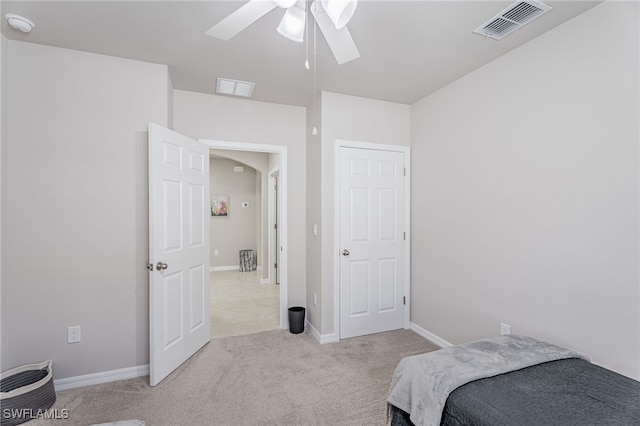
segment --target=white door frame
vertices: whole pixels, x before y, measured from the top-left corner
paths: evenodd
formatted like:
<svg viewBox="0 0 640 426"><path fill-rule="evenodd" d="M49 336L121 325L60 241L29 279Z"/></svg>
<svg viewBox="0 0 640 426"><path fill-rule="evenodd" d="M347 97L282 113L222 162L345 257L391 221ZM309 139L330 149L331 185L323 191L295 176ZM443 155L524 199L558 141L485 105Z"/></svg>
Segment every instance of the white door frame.
<svg viewBox="0 0 640 426"><path fill-rule="evenodd" d="M339 162L340 148L344 147L383 151L402 152L405 156L405 227L406 237L404 243L404 294L406 303L404 309L404 328L409 330L410 326L410 237L410 162L410 148L406 146L383 144L336 139L334 147L334 205L338 207L334 210L334 261L333 265L334 279L334 331L338 341L341 338L340 333L340 217L339 213L340 189L340 173Z"/></svg>
<svg viewBox="0 0 640 426"><path fill-rule="evenodd" d="M278 206L275 206L276 202L276 192L274 185L275 177L279 175L279 166L268 171L268 233L268 245L269 249L268 254L268 265L266 265L268 273L268 284L276 284L277 280L277 269L272 266L278 262L277 252L273 252L272 248L275 244L274 233L278 233L278 229L274 229L274 225L277 223Z"/></svg>
<svg viewBox="0 0 640 426"><path fill-rule="evenodd" d="M271 145L252 143L235 142L215 140L200 139L198 140L211 149L216 149L257 152L274 153L279 154L279 179L280 183L279 192L279 200L281 216L280 235L282 243L287 241L287 147L279 145ZM288 249L286 244L281 243L281 258L282 268L280 272L280 328L284 329L288 328L288 286L287 273Z"/></svg>

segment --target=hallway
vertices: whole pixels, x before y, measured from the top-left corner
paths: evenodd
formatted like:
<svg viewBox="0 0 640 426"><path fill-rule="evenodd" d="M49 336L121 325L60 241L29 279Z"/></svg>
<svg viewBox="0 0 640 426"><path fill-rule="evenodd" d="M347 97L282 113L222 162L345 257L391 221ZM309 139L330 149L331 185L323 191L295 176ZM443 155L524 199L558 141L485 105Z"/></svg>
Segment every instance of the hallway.
<svg viewBox="0 0 640 426"><path fill-rule="evenodd" d="M211 272L211 328L212 338L234 336L255 333L279 328L279 285L260 284L260 271L242 272L236 271L221 271Z"/></svg>

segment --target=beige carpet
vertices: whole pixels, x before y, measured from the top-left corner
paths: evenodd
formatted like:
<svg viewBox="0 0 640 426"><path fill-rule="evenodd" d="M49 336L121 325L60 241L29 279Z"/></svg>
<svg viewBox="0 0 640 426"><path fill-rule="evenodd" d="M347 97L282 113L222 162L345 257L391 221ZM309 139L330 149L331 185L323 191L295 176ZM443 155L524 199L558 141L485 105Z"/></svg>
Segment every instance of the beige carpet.
<svg viewBox="0 0 640 426"><path fill-rule="evenodd" d="M242 272L236 271L221 271L211 272L211 329L212 337L228 337L279 329L280 303L279 286L274 284L260 284L261 271Z"/></svg>
<svg viewBox="0 0 640 426"><path fill-rule="evenodd" d="M131 419L144 420L148 426L161 425L385 425L385 400L392 372L402 357L434 350L437 346L407 329L348 339L335 343L321 345L307 332L295 336L284 329L250 335L214 339L155 388L148 387L148 377L128 380L58 392L58 399L53 408L69 410L69 419L54 421L35 420L28 425L58 424L63 425L85 425Z"/></svg>

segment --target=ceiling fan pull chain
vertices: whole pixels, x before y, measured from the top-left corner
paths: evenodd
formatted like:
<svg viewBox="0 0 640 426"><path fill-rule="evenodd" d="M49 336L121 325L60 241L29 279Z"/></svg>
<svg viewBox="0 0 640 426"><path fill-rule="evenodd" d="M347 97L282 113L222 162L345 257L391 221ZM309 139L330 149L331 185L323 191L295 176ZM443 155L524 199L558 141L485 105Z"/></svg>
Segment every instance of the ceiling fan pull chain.
<svg viewBox="0 0 640 426"><path fill-rule="evenodd" d="M306 54L304 67L308 70L310 69L309 60L309 15L307 12L305 15L305 29L306 33L305 37L306 45ZM305 0L305 10L309 9L307 0Z"/></svg>

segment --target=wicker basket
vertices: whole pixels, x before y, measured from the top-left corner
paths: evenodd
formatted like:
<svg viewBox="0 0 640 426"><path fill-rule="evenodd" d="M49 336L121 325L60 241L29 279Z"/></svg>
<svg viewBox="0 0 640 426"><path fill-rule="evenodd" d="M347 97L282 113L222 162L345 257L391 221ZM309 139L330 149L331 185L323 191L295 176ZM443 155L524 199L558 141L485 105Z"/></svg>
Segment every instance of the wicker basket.
<svg viewBox="0 0 640 426"><path fill-rule="evenodd" d="M52 361L48 360L42 363L25 365L8 371L0 375L0 423L4 426L11 426L20 424L38 417L39 413L52 407L56 398L52 375Z"/></svg>

